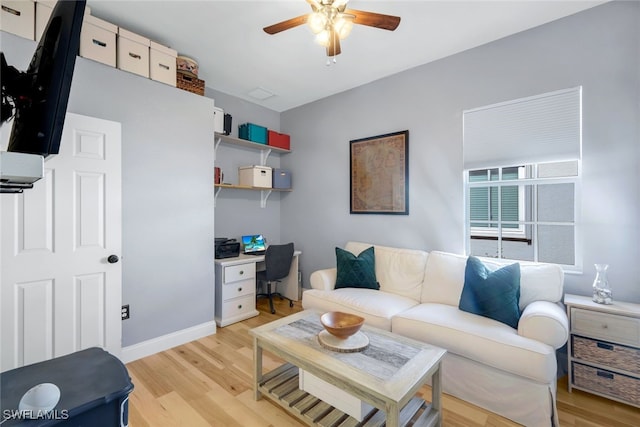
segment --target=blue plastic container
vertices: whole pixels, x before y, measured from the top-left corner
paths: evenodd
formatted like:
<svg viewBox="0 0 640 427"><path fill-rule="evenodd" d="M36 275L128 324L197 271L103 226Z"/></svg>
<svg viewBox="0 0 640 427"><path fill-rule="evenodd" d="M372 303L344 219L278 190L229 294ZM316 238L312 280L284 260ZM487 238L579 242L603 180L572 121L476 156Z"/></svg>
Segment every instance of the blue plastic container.
<svg viewBox="0 0 640 427"><path fill-rule="evenodd" d="M268 140L268 129L265 127L257 125L250 123L247 123L239 125L239 138L251 141L257 143L266 145Z"/></svg>

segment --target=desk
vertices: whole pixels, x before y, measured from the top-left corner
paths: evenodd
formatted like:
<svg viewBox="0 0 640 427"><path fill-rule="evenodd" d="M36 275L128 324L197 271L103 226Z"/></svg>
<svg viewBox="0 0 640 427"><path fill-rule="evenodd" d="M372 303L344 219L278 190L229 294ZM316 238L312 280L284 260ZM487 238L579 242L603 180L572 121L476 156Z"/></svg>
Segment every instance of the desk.
<svg viewBox="0 0 640 427"><path fill-rule="evenodd" d="M242 254L237 257L215 259L215 320L218 326L223 327L236 322L258 315L255 305L256 297L256 271L264 270L264 255L246 255ZM289 275L277 285L276 290L288 298L295 301L299 301L298 264L300 252L295 250Z"/></svg>

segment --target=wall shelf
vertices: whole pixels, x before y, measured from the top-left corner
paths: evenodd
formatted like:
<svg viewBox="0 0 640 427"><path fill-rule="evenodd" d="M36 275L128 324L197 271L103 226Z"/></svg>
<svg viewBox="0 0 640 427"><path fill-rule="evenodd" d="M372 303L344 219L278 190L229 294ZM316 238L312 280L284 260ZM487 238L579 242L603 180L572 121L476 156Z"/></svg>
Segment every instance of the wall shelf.
<svg viewBox="0 0 640 427"><path fill-rule="evenodd" d="M268 156L273 152L283 154L287 154L291 152L291 150L283 149L278 147L266 145L218 133L215 133L215 151L217 156L217 149L220 144L223 143L230 145L240 146L256 150L260 152L260 165L265 167Z"/></svg>
<svg viewBox="0 0 640 427"><path fill-rule="evenodd" d="M216 159L217 157L217 149L221 143L233 146L239 146L249 148L260 152L260 166L265 166L268 157L272 152L280 154L289 154L291 150L281 148L258 143L215 132L215 145L214 149ZM293 189L263 188L259 187L243 186L235 184L215 184L214 208L217 201L218 195L223 188L238 190L261 191L261 198L260 207L265 209L268 198L273 191L286 192L291 192Z"/></svg>

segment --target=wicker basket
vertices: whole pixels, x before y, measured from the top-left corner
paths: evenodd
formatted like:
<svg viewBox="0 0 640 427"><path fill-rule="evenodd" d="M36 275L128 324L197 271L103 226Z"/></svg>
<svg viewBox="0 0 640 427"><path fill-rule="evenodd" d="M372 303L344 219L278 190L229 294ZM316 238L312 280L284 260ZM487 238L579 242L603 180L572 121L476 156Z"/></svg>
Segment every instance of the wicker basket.
<svg viewBox="0 0 640 427"><path fill-rule="evenodd" d="M610 396L637 406L640 405L640 381L636 378L589 366L573 362L573 384L584 389L591 390L607 396Z"/></svg>
<svg viewBox="0 0 640 427"><path fill-rule="evenodd" d="M586 338L578 336L573 336L572 347L574 357L587 361L634 373L635 374L640 374L640 350L633 348L601 341Z"/></svg>
<svg viewBox="0 0 640 427"><path fill-rule="evenodd" d="M176 75L176 86L181 89L200 95L204 95L205 89L205 81L179 72Z"/></svg>

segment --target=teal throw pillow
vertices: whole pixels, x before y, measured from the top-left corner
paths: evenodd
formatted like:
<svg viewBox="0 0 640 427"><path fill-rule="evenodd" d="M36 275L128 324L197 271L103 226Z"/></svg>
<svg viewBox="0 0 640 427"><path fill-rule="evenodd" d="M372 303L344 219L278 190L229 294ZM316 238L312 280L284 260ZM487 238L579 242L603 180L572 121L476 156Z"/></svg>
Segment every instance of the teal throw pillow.
<svg viewBox="0 0 640 427"><path fill-rule="evenodd" d="M337 274L335 289L351 287L352 288L366 288L378 290L380 286L376 279L375 270L375 261L374 246L366 249L356 256L350 252L337 247L335 249L336 254Z"/></svg>
<svg viewBox="0 0 640 427"><path fill-rule="evenodd" d="M468 312L476 314L499 321L517 329L520 316L519 304L520 292L520 264L516 263L501 268L492 272L477 258L470 255L466 264L464 285L459 304L459 309Z"/></svg>

